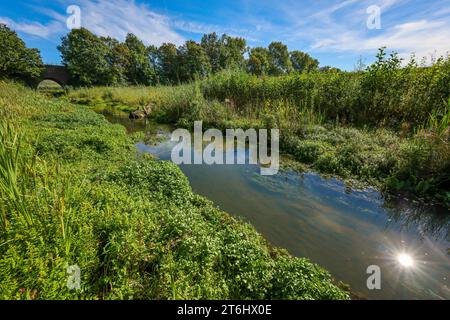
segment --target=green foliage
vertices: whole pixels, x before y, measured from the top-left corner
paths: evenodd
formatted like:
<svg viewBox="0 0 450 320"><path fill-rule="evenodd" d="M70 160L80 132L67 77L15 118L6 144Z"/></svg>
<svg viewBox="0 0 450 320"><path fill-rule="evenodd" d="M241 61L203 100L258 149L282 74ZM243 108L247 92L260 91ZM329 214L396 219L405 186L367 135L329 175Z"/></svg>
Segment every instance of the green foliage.
<svg viewBox="0 0 450 320"><path fill-rule="evenodd" d="M204 49L209 58L212 72L216 73L222 69L222 63L223 41L218 36L215 32L213 33L203 35L201 41L201 45Z"/></svg>
<svg viewBox="0 0 450 320"><path fill-rule="evenodd" d="M148 87L140 86L132 86L128 87L106 87L84 88L77 89L76 91L73 90L68 92L67 96L74 102L85 105L105 107L105 104L109 103L115 106L125 105L133 109L135 109L147 105L151 100L151 96Z"/></svg>
<svg viewBox="0 0 450 320"><path fill-rule="evenodd" d="M109 175L108 179L116 184L120 184L124 187L128 187L131 193L140 194L147 197L152 197L158 200L164 201L168 199L173 203L182 206L189 203L193 196L187 179L174 163L168 162L149 161L145 162L132 162L122 167L116 172Z"/></svg>
<svg viewBox="0 0 450 320"><path fill-rule="evenodd" d="M301 73L304 72L310 72L318 69L319 64L318 60L313 58L308 54L301 51L294 51L290 52L290 58L293 69L294 70Z"/></svg>
<svg viewBox="0 0 450 320"><path fill-rule="evenodd" d="M446 58L439 59L431 66L408 66L402 69L394 53L390 59L379 55L380 60L363 72L345 72L334 70L304 74L294 74L277 77L263 77L251 76L242 72L222 72L201 82L202 91L206 98L223 100L230 99L238 109L253 110L260 110L268 104L272 105L283 104L287 107L292 104L299 112L306 109L322 113L328 121L357 125L385 126L397 129L406 124L411 129L426 122L429 114L435 112L442 113L450 96L450 60ZM263 48L251 50L249 61L249 71L258 75L263 75L269 72L267 53ZM259 52L265 52L265 58L259 58Z"/></svg>
<svg viewBox="0 0 450 320"><path fill-rule="evenodd" d="M254 228L217 209L212 203L193 193L186 178L176 165L137 154L123 127L110 124L100 116L82 106L71 105L63 100L51 100L17 85L0 82L0 225L0 299L292 299L348 299L349 295L335 286L328 272L304 259L296 258L269 246ZM67 266L77 264L81 271L81 290L69 290L66 285L68 279Z"/></svg>
<svg viewBox="0 0 450 320"><path fill-rule="evenodd" d="M170 43L164 43L158 48L154 46L145 47L141 40L132 34L128 34L125 42L121 43L115 39L98 37L86 29L73 30L66 36L62 38L62 44L58 47L61 52L63 60L72 76L73 84L77 86L112 85L127 83L134 85L150 85L159 84L172 85L190 82L226 70L247 70L251 73L259 76L266 75L276 76L288 74L294 71L298 72L315 70L318 66L318 61L299 51L295 51L290 54L286 45L279 42L272 42L267 48L254 48L250 50L249 60L245 60L245 54L248 50L246 40L242 38L229 36L225 34L219 37L216 33L205 34L199 43L189 40L179 47Z"/></svg>
<svg viewBox="0 0 450 320"><path fill-rule="evenodd" d="M338 290L335 286L331 285L325 286L316 284L329 280L329 275L321 269L313 265L305 259L298 259L292 260L286 255L282 255L277 262L277 268L275 273L272 292L270 298L273 299L296 299L313 300L317 294L325 299L333 299ZM292 274L303 275L293 278L292 279Z"/></svg>
<svg viewBox="0 0 450 320"><path fill-rule="evenodd" d="M209 58L211 66L212 72L215 73L225 69L241 68L244 64L244 54L246 51L246 40L242 38L236 38L228 36L224 34L220 37L215 33L205 34L201 40L201 44Z"/></svg>
<svg viewBox="0 0 450 320"><path fill-rule="evenodd" d="M271 42L268 48L270 59L270 65L269 74L275 76L286 74L292 72L292 66L287 46L279 42Z"/></svg>
<svg viewBox="0 0 450 320"><path fill-rule="evenodd" d="M244 67L244 55L247 50L246 41L244 38L234 37L223 35L222 37L224 45L224 49L222 55L221 61L221 65L223 70L228 69L239 69Z"/></svg>
<svg viewBox="0 0 450 320"><path fill-rule="evenodd" d="M400 68L401 61L395 52L386 57L385 49L381 48L377 56L377 61L366 69L368 70L362 74L361 85L360 103L365 106L359 117L363 119L371 118L373 123L381 124L398 127L403 123L407 123L412 127L423 124L427 120L430 113L436 112L441 113L445 107L450 95L450 59L441 57L430 66L418 65L413 56L406 67Z"/></svg>
<svg viewBox="0 0 450 320"><path fill-rule="evenodd" d="M39 78L43 69L43 64L38 50L26 48L25 43L18 37L17 33L11 30L5 24L0 24L0 79L15 79L24 81L29 84Z"/></svg>
<svg viewBox="0 0 450 320"><path fill-rule="evenodd" d="M129 49L124 43L120 43L118 40L108 37L101 39L105 44L108 48L106 59L108 64L110 68L110 73L109 77L110 84L127 84L127 79L126 74L130 67L130 56L131 54Z"/></svg>
<svg viewBox="0 0 450 320"><path fill-rule="evenodd" d="M178 84L180 83L178 52L177 47L173 44L169 43L165 43L160 46L157 52L157 56L160 79L161 83L166 84Z"/></svg>
<svg viewBox="0 0 450 320"><path fill-rule="evenodd" d="M281 130L281 150L322 172L359 179L391 191L403 190L440 199L443 203L449 203L449 109L447 102L450 98L450 60L446 58L437 59L433 65L417 65L413 58L406 67L401 67L395 52L388 58L382 48L376 62L365 71L347 72L336 70L305 72L276 77L254 76L242 71L225 70L195 83L173 87L139 88L123 88L113 99L126 104L137 97L153 103L152 116L159 121L175 123L180 126L190 128L195 120L203 120L205 127L229 128L238 127L277 128ZM98 88L86 91L74 91L69 94L75 103L81 96L90 95L93 100L100 99L105 89ZM265 48L260 51L270 54Z"/></svg>
<svg viewBox="0 0 450 320"><path fill-rule="evenodd" d="M180 81L185 82L195 80L195 78L203 78L209 75L211 69L211 65L208 57L205 51L202 46L193 41L187 41L179 50L179 75Z"/></svg>
<svg viewBox="0 0 450 320"><path fill-rule="evenodd" d="M128 50L129 54L128 58L126 71L125 73L129 83L133 84L137 84L148 85L156 83L156 74L155 67L151 63L151 61L148 57L148 53L147 49L141 40L139 40L136 36L132 34L128 34L124 44Z"/></svg>
<svg viewBox="0 0 450 320"><path fill-rule="evenodd" d="M62 38L61 45L57 48L61 53L62 59L68 70L71 76L71 80L74 85L86 85L84 86L100 85L112 83L114 76L112 76L108 59L110 52L108 45L98 37L85 28L79 29L72 29L70 33Z"/></svg>
<svg viewBox="0 0 450 320"><path fill-rule="evenodd" d="M287 46L279 42L272 42L267 49L260 47L252 48L250 51L249 58L247 61L247 71L253 75L262 76L266 75L275 76L280 76L288 74L294 71L298 72L307 71L311 71L318 68L318 61L310 57L310 56L299 51L294 51L289 53Z"/></svg>
<svg viewBox="0 0 450 320"><path fill-rule="evenodd" d="M247 63L247 69L249 73L259 76L268 75L270 68L270 53L268 49L260 47L256 47L251 49Z"/></svg>
<svg viewBox="0 0 450 320"><path fill-rule="evenodd" d="M418 195L435 197L444 203L449 204L445 194L449 191L450 147L450 141L447 136L444 140L433 135L427 135L419 134L407 139L402 139L390 131L379 129L374 131L361 130L339 127L334 127L329 126L313 126L302 129L301 133L282 135L281 148L301 162L310 164L321 172L340 175L341 177L356 178L390 191L406 190Z"/></svg>
<svg viewBox="0 0 450 320"><path fill-rule="evenodd" d="M127 83L148 85L156 83L156 71L148 56L148 51L144 44L133 34L128 34L124 43L118 41L109 37L98 37L85 28L73 29L68 35L63 37L61 44L58 48L61 53L63 61L71 75L72 84L79 86L110 85L114 85Z"/></svg>

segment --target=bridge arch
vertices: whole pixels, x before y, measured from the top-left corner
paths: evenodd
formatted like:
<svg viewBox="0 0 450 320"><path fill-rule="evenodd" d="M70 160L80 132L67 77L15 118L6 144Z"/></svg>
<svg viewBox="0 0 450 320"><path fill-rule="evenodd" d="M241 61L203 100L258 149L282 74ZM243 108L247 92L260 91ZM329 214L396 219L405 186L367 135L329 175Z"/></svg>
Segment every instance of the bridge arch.
<svg viewBox="0 0 450 320"><path fill-rule="evenodd" d="M62 87L64 87L69 84L70 79L70 75L66 67L65 66L57 65L45 65L42 73L35 86L36 88L42 81L47 80L51 80L57 83Z"/></svg>

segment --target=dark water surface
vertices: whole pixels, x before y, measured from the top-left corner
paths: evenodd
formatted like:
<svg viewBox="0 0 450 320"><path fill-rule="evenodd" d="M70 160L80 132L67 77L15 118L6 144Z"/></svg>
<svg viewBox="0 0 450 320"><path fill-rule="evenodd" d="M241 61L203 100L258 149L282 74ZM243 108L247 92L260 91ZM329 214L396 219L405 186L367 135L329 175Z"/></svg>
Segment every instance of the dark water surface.
<svg viewBox="0 0 450 320"><path fill-rule="evenodd" d="M182 170L188 178L194 191L211 200L222 209L249 222L274 245L288 249L292 255L308 258L329 270L336 279L348 283L354 292L371 299L450 299L450 256L448 252L450 245L450 211L444 208L422 204L408 199L385 200L381 194L374 189L356 190L348 188L338 179L322 177L314 172L298 173L291 170L284 170L273 176L261 176L258 165L180 165ZM158 143L137 143L139 151L150 153L163 160L169 160L174 143L170 142L170 133L166 127L129 120L125 117L106 113L107 120L126 126L129 132L145 131L158 136ZM366 282L369 275L366 271L369 265L378 265L381 270L381 290L368 290ZM245 146L241 146L236 151L239 156L249 156ZM410 260L398 260L402 252L412 259L412 266L405 266Z"/></svg>

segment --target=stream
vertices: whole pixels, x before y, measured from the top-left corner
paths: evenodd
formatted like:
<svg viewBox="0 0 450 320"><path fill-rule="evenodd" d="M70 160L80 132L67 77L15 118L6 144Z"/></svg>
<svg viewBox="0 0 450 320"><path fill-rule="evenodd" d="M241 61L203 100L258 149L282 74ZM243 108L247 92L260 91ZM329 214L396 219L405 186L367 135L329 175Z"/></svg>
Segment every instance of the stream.
<svg viewBox="0 0 450 320"><path fill-rule="evenodd" d="M180 165L195 192L211 200L221 209L252 224L260 233L274 245L285 248L294 256L305 257L327 269L335 279L349 284L353 292L361 298L378 299L450 299L450 210L436 205L427 205L415 200L403 198L385 199L381 193L372 188L352 189L336 178L327 178L313 172L300 173L286 168L271 176L261 176L258 165L201 165ZM141 152L150 153L162 160L170 160L171 151L175 143L170 141L171 128L162 125L148 124L142 121L131 121L125 116L104 111L104 115L110 122L124 125L129 132L145 131L146 135L155 138L156 142L142 142L135 144ZM381 289L369 290L367 286L367 268L372 265L379 266L381 273ZM237 146L237 156L249 157L249 150L244 146Z"/></svg>

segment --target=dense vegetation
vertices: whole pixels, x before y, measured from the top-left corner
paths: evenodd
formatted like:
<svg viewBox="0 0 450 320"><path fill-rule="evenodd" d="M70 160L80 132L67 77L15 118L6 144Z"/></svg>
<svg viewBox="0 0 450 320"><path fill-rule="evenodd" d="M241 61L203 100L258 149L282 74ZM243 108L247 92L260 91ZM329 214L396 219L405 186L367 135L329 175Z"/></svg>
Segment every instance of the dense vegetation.
<svg viewBox="0 0 450 320"><path fill-rule="evenodd" d="M282 151L315 170L369 183L389 191L401 190L434 198L450 206L450 59L438 58L430 66L413 59L405 66L394 52L388 57L382 48L374 64L355 73L329 68L318 69L319 62L301 51L290 52L281 42L272 42L268 48L248 48L244 39L206 34L199 43L188 41L180 47L170 44L147 47L132 33L122 42L109 38L98 37L85 29L77 29L63 37L59 50L76 86L105 86L71 90L68 96L77 106L64 99L52 100L10 82L0 81L0 298L84 298L103 299L126 298L151 299L208 298L260 299L346 299L349 295L333 285L329 273L305 259L291 257L287 252L270 246L252 227L215 208L213 204L192 192L186 178L175 165L139 155L133 147L133 136L127 136L123 127L112 124L79 103L101 108L116 107L126 110L151 105L151 116L160 122L169 122L188 129L197 120L204 120L204 128L280 128ZM38 51L27 48L14 32L2 25L0 29L0 78L37 79L43 66ZM67 267L75 264L81 268L81 291L67 289ZM113 87L121 84L152 85L156 86Z"/></svg>
<svg viewBox="0 0 450 320"><path fill-rule="evenodd" d="M194 120L203 120L206 127L230 128L237 127L271 128L276 127L281 129L281 145L282 151L322 172L338 175L345 178L356 178L389 191L409 191L421 196L431 197L450 205L450 59L438 58L431 66L419 65L413 58L404 68L394 52L388 57L382 48L376 62L363 71L345 72L335 70L271 77L260 77L237 71L225 71L208 78L185 85L170 87L93 88L76 90L69 93L69 97L75 102L104 107L108 105L139 107L151 102L153 106L152 115L157 121L175 123L179 126L191 127Z"/></svg>
<svg viewBox="0 0 450 320"><path fill-rule="evenodd" d="M24 42L18 37L17 33L11 30L5 25L0 23L0 79L18 79L30 83L41 75L43 65L38 49L31 49L27 48Z"/></svg>
<svg viewBox="0 0 450 320"><path fill-rule="evenodd" d="M149 85L162 84L180 84L209 76L223 70L232 69L246 70L252 74L263 75L280 75L295 72L308 72L318 68L319 62L303 52L299 51L289 52L287 46L279 42L272 42L268 48L248 48L245 39L241 38L231 37L225 34L220 37L215 33L205 34L202 38L200 43L190 40L180 47L170 43L164 43L158 48L153 45L146 47L142 41L132 34L128 34L124 42L108 37L99 37L84 28L72 30L68 35L62 38L62 42L59 48L64 62L72 76L72 85L79 86L133 84ZM246 52L250 56L245 59Z"/></svg>
<svg viewBox="0 0 450 320"><path fill-rule="evenodd" d="M73 105L62 100L51 100L15 84L0 81L0 299L58 299L69 298L116 299L186 299L190 298L259 299L347 299L348 295L333 285L327 272L305 259L292 257L284 250L273 248L250 226L215 208L212 203L193 193L186 178L174 164L140 156L134 148L132 139L121 126L109 124L103 117L83 107ZM68 278L67 267L76 264L81 268L81 290L69 290L66 286Z"/></svg>

